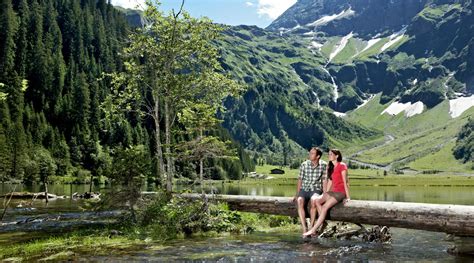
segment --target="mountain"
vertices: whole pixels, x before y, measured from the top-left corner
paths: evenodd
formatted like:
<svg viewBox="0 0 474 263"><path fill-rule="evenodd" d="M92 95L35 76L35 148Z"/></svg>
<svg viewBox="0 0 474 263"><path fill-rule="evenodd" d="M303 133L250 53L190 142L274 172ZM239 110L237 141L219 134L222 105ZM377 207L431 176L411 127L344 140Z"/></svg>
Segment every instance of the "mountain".
<svg viewBox="0 0 474 263"><path fill-rule="evenodd" d="M131 27L143 27L146 23L146 22L143 16L143 12L140 10L125 8L118 6L114 6L114 8L125 14L126 19L128 23Z"/></svg>
<svg viewBox="0 0 474 263"><path fill-rule="evenodd" d="M269 129L272 135L289 128L280 124L281 117L267 114L263 110L269 103L287 105L272 108L268 113L281 113L281 108L291 112L305 112L309 109L334 114L339 118L329 115L320 127L332 127L324 132L323 145L332 145L342 138L352 138L346 134L332 140L334 128L326 123L334 122L358 130L361 125L379 133L363 132L365 136L353 137L361 144L344 142L347 150L359 160L367 162L379 162L384 165L394 163L393 169L407 168L418 170L429 170L430 164L434 167L458 167L461 172L472 168L459 163L452 154L457 134L473 113L474 100L473 77L473 26L473 4L471 0L401 0L381 1L359 0L300 0L277 19L266 30L250 27L234 27L227 31L227 38L223 53L223 64L229 72L241 78L253 88L245 95L243 100L231 103L225 124L234 136L245 143L249 149L260 149L254 141L264 141L266 145L271 145L272 139L260 140L264 136L258 128L271 127L272 118L279 125ZM300 145L314 138L305 133L309 128L305 126L292 125L288 127L303 127L296 133L304 136L293 141ZM382 134L394 140L372 150L364 148L382 141L383 137L372 139ZM449 158L443 159L442 152L449 152ZM277 146L270 151L282 151ZM355 154L362 150L368 154ZM401 152L396 149L409 147ZM264 85L270 88L257 88ZM294 120L297 115L289 116Z"/></svg>
<svg viewBox="0 0 474 263"><path fill-rule="evenodd" d="M397 31L405 25L409 24L415 15L419 13L424 7L429 0L393 0L389 1L369 0L300 0L269 25L267 29L272 30L286 31L291 30L303 33L316 32L322 32L332 36L343 36L352 32L360 37L368 38L376 36L378 34L385 34Z"/></svg>
<svg viewBox="0 0 474 263"><path fill-rule="evenodd" d="M315 55L308 47L305 39L291 36L282 36L278 33L251 26L231 27L225 31L223 40L219 42L222 52L222 64L225 70L250 88L241 99L226 101L227 111L223 116L225 126L231 133L237 139L248 149L259 155L279 154L269 158L269 162L283 162L284 155L300 157L306 155L306 150L312 146L319 146L328 147L334 143L347 142L376 135L377 133L350 123L342 119L336 118L328 109L323 106L333 102L333 93L334 87L331 82L331 76L320 66L326 62L322 56Z"/></svg>

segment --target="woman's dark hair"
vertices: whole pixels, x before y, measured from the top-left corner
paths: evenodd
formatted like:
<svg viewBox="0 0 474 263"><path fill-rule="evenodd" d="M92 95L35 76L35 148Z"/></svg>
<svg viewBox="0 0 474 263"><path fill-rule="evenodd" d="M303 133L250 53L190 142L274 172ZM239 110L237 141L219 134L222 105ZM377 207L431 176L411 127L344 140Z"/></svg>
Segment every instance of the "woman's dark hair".
<svg viewBox="0 0 474 263"><path fill-rule="evenodd" d="M337 149L330 149L329 151L338 156L337 159L338 162L341 162L342 160L342 156L341 152ZM332 180L332 174L334 170L334 164L331 162L329 162L328 167L328 178Z"/></svg>

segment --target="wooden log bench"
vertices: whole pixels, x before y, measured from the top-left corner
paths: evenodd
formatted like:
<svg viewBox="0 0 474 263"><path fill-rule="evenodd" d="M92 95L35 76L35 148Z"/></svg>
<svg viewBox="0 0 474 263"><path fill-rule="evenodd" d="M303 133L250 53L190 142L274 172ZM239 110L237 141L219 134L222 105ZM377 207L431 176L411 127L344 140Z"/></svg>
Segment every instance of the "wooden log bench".
<svg viewBox="0 0 474 263"><path fill-rule="evenodd" d="M474 236L474 206L459 205L433 204L398 202L375 201L355 200L351 200L345 204L340 203L330 210L328 219L332 220L363 224L378 225L403 228L424 230L438 232L442 232L459 236ZM297 211L296 206L291 197L251 196L227 195L205 195L209 199L226 202L230 209L238 211L271 214L276 215L297 216ZM202 194L181 194L182 198L197 199L202 198Z"/></svg>

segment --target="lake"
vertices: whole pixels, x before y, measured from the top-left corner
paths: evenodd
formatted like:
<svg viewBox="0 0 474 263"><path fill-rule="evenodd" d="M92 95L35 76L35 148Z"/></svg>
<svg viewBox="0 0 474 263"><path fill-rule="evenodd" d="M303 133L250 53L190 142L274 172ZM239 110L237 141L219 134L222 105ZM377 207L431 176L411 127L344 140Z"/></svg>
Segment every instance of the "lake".
<svg viewBox="0 0 474 263"><path fill-rule="evenodd" d="M199 262L247 262L251 261L264 262L286 262L290 261L305 262L343 260L370 261L417 261L421 260L438 261L461 261L472 262L474 257L463 257L450 255L445 251L452 243L445 239L446 235L442 233L396 228L391 228L393 242L389 244L373 244L354 241L346 241L327 239L316 239L309 242L302 241L299 231L280 233L271 233L257 232L245 235L232 235L217 237L197 237L170 241L165 244L165 249L160 245L151 242L149 246L132 251L118 251L105 257L101 257L76 254L72 258L73 260L127 262L157 261L162 262L176 261ZM474 187L449 186L444 187L422 186L353 186L351 190L351 199L448 204L474 205ZM223 194L238 195L293 196L296 190L296 185L273 185L269 182L264 184L254 185L233 183L229 184L215 184L205 186L205 191ZM34 213L42 214L55 212L76 211L82 204L81 200L67 199L52 200L47 206L42 200L36 200L33 205L36 209ZM55 194L70 196L75 192L84 192L89 190L87 185L50 185L50 191ZM16 191L39 191L41 187L37 185L29 186L18 185ZM0 244L5 244L11 241L12 235L3 233L0 237ZM13 190L13 185L0 185L0 194ZM184 190L189 187L178 185L175 190ZM22 201L14 200L11 206L17 206ZM93 191L106 190L97 185ZM198 187L195 191L201 191Z"/></svg>

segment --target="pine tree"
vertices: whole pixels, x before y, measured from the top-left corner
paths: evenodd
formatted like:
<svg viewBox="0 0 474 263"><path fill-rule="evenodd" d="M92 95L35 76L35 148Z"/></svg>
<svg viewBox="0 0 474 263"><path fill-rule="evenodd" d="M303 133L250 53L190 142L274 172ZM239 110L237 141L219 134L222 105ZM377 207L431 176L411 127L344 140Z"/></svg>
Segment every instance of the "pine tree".
<svg viewBox="0 0 474 263"><path fill-rule="evenodd" d="M12 6L11 0L0 0L0 66L0 82L8 85L7 79L14 72L15 52L16 47L15 40L15 35L17 31L18 27L18 23L17 18Z"/></svg>
<svg viewBox="0 0 474 263"><path fill-rule="evenodd" d="M16 44L17 42L16 57L16 70L20 77L25 78L27 64L27 60L29 51L28 46L28 30L30 22L30 15L29 8L27 0L21 0L19 4L18 12L19 18L19 27Z"/></svg>

